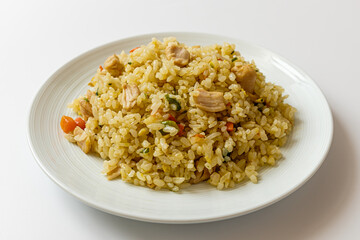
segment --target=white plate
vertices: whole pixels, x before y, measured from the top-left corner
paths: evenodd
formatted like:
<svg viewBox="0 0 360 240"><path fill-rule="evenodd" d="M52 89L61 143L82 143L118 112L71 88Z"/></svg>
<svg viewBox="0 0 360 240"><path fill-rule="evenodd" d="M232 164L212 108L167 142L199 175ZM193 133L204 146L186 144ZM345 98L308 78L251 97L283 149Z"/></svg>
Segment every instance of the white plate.
<svg viewBox="0 0 360 240"><path fill-rule="evenodd" d="M314 82L302 71L281 57L267 50L240 40L222 36L197 33L172 33L158 33L133 37L106 44L83 54L62 67L48 79L36 95L30 110L28 126L28 137L30 146L39 165L48 176L61 187L90 206L112 214L143 221L169 223L189 223L213 221L239 216L262 208L278 201L293 192L306 182L317 170L325 158L331 143L333 131L333 124L331 112L324 96ZM276 167L263 169L260 173L260 180L258 184L248 182L238 185L234 189L219 191L205 183L192 186L177 193L166 191L156 191L125 183L120 180L108 181L101 173L103 160L94 155L86 155L74 144L69 143L63 136L59 123L62 115L75 116L67 107L68 103L86 91L88 83L98 67L111 54L129 50L137 46L150 42L152 37L160 39L167 36L175 36L181 42L191 45L206 45L226 42L235 43L237 49L249 60L254 59L259 68L266 76L267 81L274 82L284 87L286 94L290 94L287 102L297 108L295 127L286 146L282 148L284 157Z"/></svg>

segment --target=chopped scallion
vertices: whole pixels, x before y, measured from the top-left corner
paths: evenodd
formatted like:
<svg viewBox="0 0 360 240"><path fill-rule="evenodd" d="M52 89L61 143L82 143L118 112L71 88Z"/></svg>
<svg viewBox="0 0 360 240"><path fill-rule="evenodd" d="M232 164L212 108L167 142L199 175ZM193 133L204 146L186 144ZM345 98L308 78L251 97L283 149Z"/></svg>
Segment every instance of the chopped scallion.
<svg viewBox="0 0 360 240"><path fill-rule="evenodd" d="M223 157L230 156L231 152L229 152L225 147L223 150Z"/></svg>
<svg viewBox="0 0 360 240"><path fill-rule="evenodd" d="M149 153L149 148L145 148L140 152L145 154L148 153Z"/></svg>
<svg viewBox="0 0 360 240"><path fill-rule="evenodd" d="M162 121L161 123L166 126L170 126L175 128L178 129L179 129L179 128L176 122L171 120L165 120L167 121Z"/></svg>
<svg viewBox="0 0 360 240"><path fill-rule="evenodd" d="M180 104L175 98L171 98L167 93L165 96L166 99L169 103L172 110L179 111L181 109L181 105Z"/></svg>
<svg viewBox="0 0 360 240"><path fill-rule="evenodd" d="M229 152L225 147L223 150L223 158L225 162L231 161L230 154L231 156L231 152Z"/></svg>
<svg viewBox="0 0 360 240"><path fill-rule="evenodd" d="M167 132L163 131L163 129L160 129L159 131L163 136L169 134Z"/></svg>

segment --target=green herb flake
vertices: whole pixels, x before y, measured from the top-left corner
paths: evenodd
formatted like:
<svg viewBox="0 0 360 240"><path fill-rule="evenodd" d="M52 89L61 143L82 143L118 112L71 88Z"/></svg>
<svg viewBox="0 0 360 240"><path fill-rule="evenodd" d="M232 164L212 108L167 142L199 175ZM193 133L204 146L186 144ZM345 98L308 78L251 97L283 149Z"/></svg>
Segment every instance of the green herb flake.
<svg viewBox="0 0 360 240"><path fill-rule="evenodd" d="M149 153L149 148L145 148L140 152L145 154L148 153Z"/></svg>
<svg viewBox="0 0 360 240"><path fill-rule="evenodd" d="M171 98L168 93L167 95L166 93L165 97L168 102L169 102L171 109L177 111L181 110L181 106L179 102L174 98Z"/></svg>
<svg viewBox="0 0 360 240"><path fill-rule="evenodd" d="M213 69L215 67L213 63L211 61L210 65Z"/></svg>
<svg viewBox="0 0 360 240"><path fill-rule="evenodd" d="M233 50L231 53L231 55L234 54L235 51Z"/></svg>
<svg viewBox="0 0 360 240"><path fill-rule="evenodd" d="M224 162L228 162L231 161L231 157L230 159L231 152L229 152L225 147L223 150L223 156Z"/></svg>
<svg viewBox="0 0 360 240"><path fill-rule="evenodd" d="M104 126L99 124L98 126L101 128Z"/></svg>
<svg viewBox="0 0 360 240"><path fill-rule="evenodd" d="M87 102L89 102L89 99L85 97L83 99Z"/></svg>
<svg viewBox="0 0 360 240"><path fill-rule="evenodd" d="M97 90L95 94L97 95L95 96L99 96L99 91L98 93L99 89L98 87Z"/></svg>
<svg viewBox="0 0 360 240"><path fill-rule="evenodd" d="M128 62L129 65L133 64L131 63L133 62Z"/></svg>
<svg viewBox="0 0 360 240"><path fill-rule="evenodd" d="M109 86L113 85L111 84L113 83L108 83Z"/></svg>
<svg viewBox="0 0 360 240"><path fill-rule="evenodd" d="M163 136L168 134L170 134L164 131L162 130L164 129L160 129L159 131Z"/></svg>
<svg viewBox="0 0 360 240"><path fill-rule="evenodd" d="M234 57L231 61L233 62L239 59L236 57Z"/></svg>
<svg viewBox="0 0 360 240"><path fill-rule="evenodd" d="M225 147L223 150L223 157L229 157L231 153L232 152L229 152Z"/></svg>
<svg viewBox="0 0 360 240"><path fill-rule="evenodd" d="M175 128L178 129L179 129L179 128L176 122L171 120L165 120L167 121L162 121L161 123L166 126L170 126Z"/></svg>

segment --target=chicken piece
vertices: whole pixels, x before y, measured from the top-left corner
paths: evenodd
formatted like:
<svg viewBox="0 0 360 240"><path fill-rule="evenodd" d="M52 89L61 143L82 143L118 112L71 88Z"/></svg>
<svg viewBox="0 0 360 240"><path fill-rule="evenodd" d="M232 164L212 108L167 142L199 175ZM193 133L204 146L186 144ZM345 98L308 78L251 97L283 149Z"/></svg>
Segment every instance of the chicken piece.
<svg viewBox="0 0 360 240"><path fill-rule="evenodd" d="M210 112L218 112L222 111L226 109L225 101L222 92L209 92L203 89L196 89L194 94L193 96L196 106L202 110Z"/></svg>
<svg viewBox="0 0 360 240"><path fill-rule="evenodd" d="M123 88L123 92L121 100L121 103L124 109L128 110L132 108L136 103L137 98L140 94L140 91L136 85L125 84Z"/></svg>
<svg viewBox="0 0 360 240"><path fill-rule="evenodd" d="M238 83L239 82L242 88L246 91L253 94L255 85L256 77L257 77L256 72L250 65L251 64L247 64L245 65L238 65L234 66L231 70L236 75L236 79Z"/></svg>
<svg viewBox="0 0 360 240"><path fill-rule="evenodd" d="M120 61L118 57L115 54L107 58L104 64L104 68L114 77L119 77L124 67L122 63Z"/></svg>
<svg viewBox="0 0 360 240"><path fill-rule="evenodd" d="M83 116L85 121L87 121L89 117L93 117L92 110L92 104L91 106L90 101L92 97L95 93L89 90L88 90L86 94L85 98L79 101L80 109L80 111L82 115Z"/></svg>
<svg viewBox="0 0 360 240"><path fill-rule="evenodd" d="M87 121L89 117L93 117L92 110L92 106L89 101L89 98L85 98L79 101L80 108L80 112L82 115L85 121Z"/></svg>
<svg viewBox="0 0 360 240"><path fill-rule="evenodd" d="M190 53L183 47L178 46L176 43L170 43L165 50L166 54L168 60L173 59L175 64L180 67L184 67L185 66L189 63L190 59Z"/></svg>
<svg viewBox="0 0 360 240"><path fill-rule="evenodd" d="M205 169L201 172L197 171L195 173L196 177L195 179L191 179L190 182L190 183L194 184L204 181L206 181L208 178L209 180L210 174L207 168L203 168Z"/></svg>
<svg viewBox="0 0 360 240"><path fill-rule="evenodd" d="M81 148L84 153L88 153L91 149L91 142L90 137L86 134L87 133L78 126L74 129L73 135L74 133L74 139L77 143L77 145Z"/></svg>

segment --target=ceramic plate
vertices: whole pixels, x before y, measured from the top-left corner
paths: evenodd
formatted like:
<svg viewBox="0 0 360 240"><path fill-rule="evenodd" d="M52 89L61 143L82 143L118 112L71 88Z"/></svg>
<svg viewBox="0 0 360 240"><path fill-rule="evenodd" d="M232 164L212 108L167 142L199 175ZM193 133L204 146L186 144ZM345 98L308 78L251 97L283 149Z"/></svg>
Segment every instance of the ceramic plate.
<svg viewBox="0 0 360 240"><path fill-rule="evenodd" d="M265 49L240 40L222 36L197 33L159 33L137 36L106 44L85 53L64 65L47 80L36 95L30 110L28 125L28 140L36 160L44 172L62 188L87 204L103 211L124 217L145 221L167 223L189 223L213 221L239 216L262 208L278 201L293 192L306 182L317 170L325 158L331 143L333 131L332 115L325 97L311 78L298 68L283 58ZM289 96L287 102L298 109L295 126L287 144L281 149L284 156L275 167L260 170L260 179L258 184L247 182L238 185L232 189L220 191L206 183L197 184L176 193L169 191L157 191L128 184L120 180L108 181L101 173L103 160L95 155L86 155L74 144L69 143L63 136L59 123L62 115L76 116L66 105L80 95L85 93L88 88L87 84L107 57L115 53L126 52L135 47L150 42L153 36L160 39L169 36L175 36L179 41L189 45L206 45L227 42L236 44L236 48L248 60L254 60L268 81L281 85Z"/></svg>

